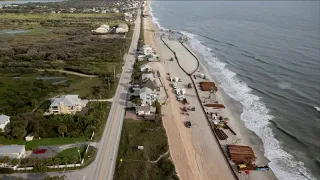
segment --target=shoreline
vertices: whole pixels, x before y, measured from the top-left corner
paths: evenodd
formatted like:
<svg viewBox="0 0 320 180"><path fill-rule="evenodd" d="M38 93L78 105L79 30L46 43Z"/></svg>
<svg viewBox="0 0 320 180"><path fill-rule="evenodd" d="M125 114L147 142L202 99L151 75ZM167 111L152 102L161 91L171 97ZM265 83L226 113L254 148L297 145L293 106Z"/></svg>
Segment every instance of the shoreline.
<svg viewBox="0 0 320 180"><path fill-rule="evenodd" d="M241 121L240 116L238 117L229 107L230 100L226 99L227 96L219 86L218 88L219 90L215 94L217 100L222 103L226 105L226 107L223 111L218 113L224 117L228 117L230 120L228 124L231 128L237 132L236 137L230 138L224 143L220 141L221 145L230 144L234 144L233 140L238 142L235 144L247 145L252 147L256 155L257 159L255 162L258 165L266 165L270 162L264 155L263 147L261 139L251 131L245 127L244 123ZM216 82L209 72L205 67L206 63L202 55L192 49L189 44L185 44L187 49L189 49L199 60L199 67L196 72L200 71L201 73L205 74L207 78ZM268 173L254 172L251 174L250 179L277 179L271 169ZM154 30L155 31L159 31L159 27L154 23L150 14L150 1L147 1L146 8L144 8L145 12L150 16L145 19L152 22L145 23L144 21L144 25ZM145 42L151 42L151 46L155 48L158 52L157 48L154 43L152 44L153 41L149 39ZM148 33L145 32L145 40ZM177 172L180 178L181 173ZM199 96L203 95L202 92ZM183 64L188 63L187 61Z"/></svg>

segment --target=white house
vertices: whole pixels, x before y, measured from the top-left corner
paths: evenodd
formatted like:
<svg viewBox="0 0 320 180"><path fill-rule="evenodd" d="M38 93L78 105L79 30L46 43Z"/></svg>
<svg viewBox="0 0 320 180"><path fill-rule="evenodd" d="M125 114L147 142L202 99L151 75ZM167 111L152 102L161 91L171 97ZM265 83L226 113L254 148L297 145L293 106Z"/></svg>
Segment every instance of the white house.
<svg viewBox="0 0 320 180"><path fill-rule="evenodd" d="M85 107L88 101L89 100L82 100L77 96L79 95L63 95L58 98L55 98L51 99L51 103L52 102L48 110L49 113L52 114L74 114L78 111L81 111L83 107Z"/></svg>
<svg viewBox="0 0 320 180"><path fill-rule="evenodd" d="M140 68L141 72L150 71L152 71L152 67L146 64L142 65Z"/></svg>
<svg viewBox="0 0 320 180"><path fill-rule="evenodd" d="M147 59L145 55L139 55L137 58L138 61L143 61Z"/></svg>
<svg viewBox="0 0 320 180"><path fill-rule="evenodd" d="M148 61L159 61L160 57L157 55L151 54L153 55L149 55L148 57Z"/></svg>
<svg viewBox="0 0 320 180"><path fill-rule="evenodd" d="M143 48L143 51L144 55L150 55L154 54L154 51L152 47L148 45L145 45L141 48Z"/></svg>
<svg viewBox="0 0 320 180"><path fill-rule="evenodd" d="M91 31L93 32L103 34L108 33L110 29L110 26L106 24L101 25L99 28L98 28L94 30Z"/></svg>
<svg viewBox="0 0 320 180"><path fill-rule="evenodd" d="M143 73L141 77L142 80L146 80L149 79L153 81L154 81L155 78L154 77L153 73Z"/></svg>
<svg viewBox="0 0 320 180"><path fill-rule="evenodd" d="M125 23L120 23L116 29L116 33L125 33L129 31L129 28L127 24Z"/></svg>
<svg viewBox="0 0 320 180"><path fill-rule="evenodd" d="M35 137L31 134L27 134L29 135L25 136L25 140L28 141L32 141L34 138Z"/></svg>
<svg viewBox="0 0 320 180"><path fill-rule="evenodd" d="M8 156L10 158L14 158L19 159L24 157L25 155L25 145L2 145L4 146L0 146L0 157L4 157Z"/></svg>
<svg viewBox="0 0 320 180"><path fill-rule="evenodd" d="M156 100L157 95L153 92L153 90L147 87L144 87L140 89L139 94L140 99L142 100L141 103L142 106L152 105Z"/></svg>
<svg viewBox="0 0 320 180"><path fill-rule="evenodd" d="M136 111L136 114L140 116L149 115L151 115L155 113L156 112L156 108L152 106L137 106L135 107Z"/></svg>
<svg viewBox="0 0 320 180"><path fill-rule="evenodd" d="M4 132L5 127L10 121L10 117L2 114L1 116L0 114L0 131Z"/></svg>

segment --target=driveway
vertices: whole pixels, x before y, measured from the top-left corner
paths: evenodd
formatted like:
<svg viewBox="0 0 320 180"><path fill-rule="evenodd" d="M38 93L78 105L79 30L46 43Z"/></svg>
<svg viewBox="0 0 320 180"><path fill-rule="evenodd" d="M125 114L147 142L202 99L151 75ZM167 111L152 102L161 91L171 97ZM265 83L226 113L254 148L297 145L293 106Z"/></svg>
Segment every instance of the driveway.
<svg viewBox="0 0 320 180"><path fill-rule="evenodd" d="M77 147L79 144L79 146L83 146L89 144L89 142L85 142L87 143L71 144L63 145L47 146L40 146L36 148L39 149L47 149L47 152L42 154L36 154L32 153L30 157L39 158L51 158L57 155L57 153L58 153L66 149Z"/></svg>

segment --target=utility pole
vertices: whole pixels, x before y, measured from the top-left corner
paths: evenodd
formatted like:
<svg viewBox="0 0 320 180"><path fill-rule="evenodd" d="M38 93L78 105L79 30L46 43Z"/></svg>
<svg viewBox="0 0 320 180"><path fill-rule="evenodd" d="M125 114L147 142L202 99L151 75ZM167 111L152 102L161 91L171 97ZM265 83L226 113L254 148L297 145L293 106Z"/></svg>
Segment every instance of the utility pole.
<svg viewBox="0 0 320 180"><path fill-rule="evenodd" d="M116 79L116 74L115 73L116 73L115 69L115 65L113 68L114 68L114 80Z"/></svg>

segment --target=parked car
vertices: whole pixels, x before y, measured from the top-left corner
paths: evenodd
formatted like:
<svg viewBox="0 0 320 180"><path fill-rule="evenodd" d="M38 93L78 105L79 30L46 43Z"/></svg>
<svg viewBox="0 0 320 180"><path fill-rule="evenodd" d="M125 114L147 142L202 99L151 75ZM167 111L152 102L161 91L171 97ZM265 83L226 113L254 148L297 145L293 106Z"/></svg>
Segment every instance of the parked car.
<svg viewBox="0 0 320 180"><path fill-rule="evenodd" d="M38 149L34 149L33 152L35 154L43 154L47 152L47 149L40 148Z"/></svg>

